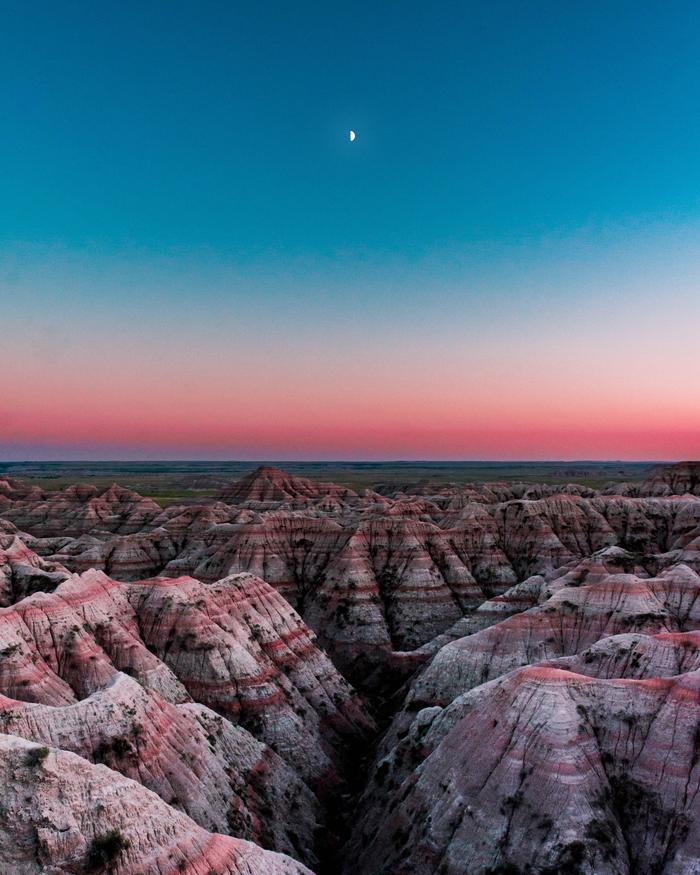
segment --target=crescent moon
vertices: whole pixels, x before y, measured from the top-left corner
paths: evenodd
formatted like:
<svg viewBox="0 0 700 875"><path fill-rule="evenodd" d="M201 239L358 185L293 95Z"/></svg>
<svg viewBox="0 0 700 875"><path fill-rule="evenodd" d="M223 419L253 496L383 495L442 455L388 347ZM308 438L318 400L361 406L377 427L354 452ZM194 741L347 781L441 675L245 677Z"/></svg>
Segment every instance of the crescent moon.
<svg viewBox="0 0 700 875"><path fill-rule="evenodd" d="M355 132L352 130L350 130L349 134L349 138L350 142L353 142L355 140L356 136Z"/></svg>

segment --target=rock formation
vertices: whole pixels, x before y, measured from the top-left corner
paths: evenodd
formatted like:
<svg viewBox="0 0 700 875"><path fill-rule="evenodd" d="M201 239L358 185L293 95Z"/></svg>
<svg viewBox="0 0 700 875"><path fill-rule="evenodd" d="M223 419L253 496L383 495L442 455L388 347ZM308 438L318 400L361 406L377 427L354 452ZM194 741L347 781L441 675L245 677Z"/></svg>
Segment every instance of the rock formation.
<svg viewBox="0 0 700 875"><path fill-rule="evenodd" d="M700 724L700 674L694 672L664 679L636 680L602 680L547 666L524 667L460 696L445 708L437 706L419 711L409 730L378 764L361 809L362 815L346 853L347 872L374 873L412 872L417 875L470 873L561 872L610 873L690 873L700 867L700 778L698 728Z"/></svg>
<svg viewBox="0 0 700 875"><path fill-rule="evenodd" d="M150 789L174 808L189 815L198 825L215 832L230 833L303 858L314 845L314 831L320 819L318 801L290 766L249 733L205 707L192 703L173 705L153 690L148 690L128 676L119 672L105 687L79 702L61 706L32 704L0 696L0 731L75 753L92 762L101 763Z"/></svg>
<svg viewBox="0 0 700 875"><path fill-rule="evenodd" d="M65 578L52 592L37 592L0 611L0 730L73 751L94 762L101 762L141 783L208 829L250 839L313 864L333 828L319 801L342 791L351 752L373 727L359 699L314 642L314 635L274 589L252 575L237 575L207 586L192 578L146 580L131 584L116 582L97 570Z"/></svg>
<svg viewBox="0 0 700 875"><path fill-rule="evenodd" d="M290 475L277 468L269 466L262 466L240 480L221 490L220 497L222 501L233 504L272 505L280 503L315 501L324 497L345 499L357 496L352 490L330 483L317 483L309 479Z"/></svg>
<svg viewBox="0 0 700 875"><path fill-rule="evenodd" d="M2 516L37 537L68 536L74 537L89 532L129 534L141 530L162 511L157 503L132 491L114 484L107 489L101 490L92 485L76 485L54 494L36 494L33 490L2 507ZM8 496L15 499L16 490Z"/></svg>
<svg viewBox="0 0 700 875"><path fill-rule="evenodd" d="M357 873L361 875L507 875L700 873L700 501L697 463L681 463L640 482L603 488L510 483L379 485L362 493L263 467L221 490L216 500L160 506L127 489L76 486L52 493L11 478L0 479L0 769L5 788L0 829L0 873L113 871L119 873Z"/></svg>
<svg viewBox="0 0 700 875"><path fill-rule="evenodd" d="M0 820L0 859L4 872L20 875L43 875L47 873L110 872L119 875L142 875L153 872L172 875L183 872L222 875L308 875L309 870L289 857L263 850L253 843L206 831L140 784L123 777L103 765L92 765L73 753L30 742L14 735L0 735L0 778L3 788L3 816Z"/></svg>
<svg viewBox="0 0 700 875"><path fill-rule="evenodd" d="M17 534L0 535L0 606L8 606L30 594L37 591L52 592L70 574L57 562L49 562L41 558L24 543Z"/></svg>

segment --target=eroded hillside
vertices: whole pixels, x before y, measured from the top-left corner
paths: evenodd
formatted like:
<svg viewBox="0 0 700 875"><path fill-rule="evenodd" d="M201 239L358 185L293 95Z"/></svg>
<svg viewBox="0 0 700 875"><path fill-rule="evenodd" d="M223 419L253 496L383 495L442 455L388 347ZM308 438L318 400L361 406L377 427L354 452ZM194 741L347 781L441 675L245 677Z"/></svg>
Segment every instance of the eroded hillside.
<svg viewBox="0 0 700 875"><path fill-rule="evenodd" d="M8 873L197 873L354 872L369 875L493 873L682 873L700 871L700 465L686 462L640 483L603 488L503 483L411 486L360 492L262 467L203 503L159 504L121 487L73 486L53 494L14 479L0 480L0 757L6 787L0 849Z"/></svg>

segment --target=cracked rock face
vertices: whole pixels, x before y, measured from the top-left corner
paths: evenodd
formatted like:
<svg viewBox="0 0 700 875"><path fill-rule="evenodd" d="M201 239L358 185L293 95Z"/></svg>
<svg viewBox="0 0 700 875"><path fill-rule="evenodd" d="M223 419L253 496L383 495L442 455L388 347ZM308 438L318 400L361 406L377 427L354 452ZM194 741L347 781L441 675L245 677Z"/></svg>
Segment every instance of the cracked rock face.
<svg viewBox="0 0 700 875"><path fill-rule="evenodd" d="M684 875L700 869L700 506L697 462L658 471L645 482L601 489L516 483L380 485L362 494L265 467L222 489L216 500L161 507L127 489L76 486L52 494L12 478L0 479L0 770L4 788L0 826L0 873L31 873L299 873L377 875L569 875Z"/></svg>

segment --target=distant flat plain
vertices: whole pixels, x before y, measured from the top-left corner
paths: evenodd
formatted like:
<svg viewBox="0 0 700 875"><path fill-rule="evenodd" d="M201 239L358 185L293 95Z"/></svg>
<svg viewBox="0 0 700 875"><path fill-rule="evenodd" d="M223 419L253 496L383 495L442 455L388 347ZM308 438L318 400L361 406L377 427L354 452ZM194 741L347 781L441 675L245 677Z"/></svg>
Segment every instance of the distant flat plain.
<svg viewBox="0 0 700 875"><path fill-rule="evenodd" d="M29 480L49 492L80 482L105 487L115 482L152 498L164 506L180 501L213 498L224 484L248 474L260 465L274 465L292 474L320 481L332 481L360 491L366 488L399 487L427 480L436 484L502 481L557 484L576 483L598 489L612 482L644 480L662 462L582 461L379 461L266 461L110 461L70 462L52 461L0 462L0 474Z"/></svg>

